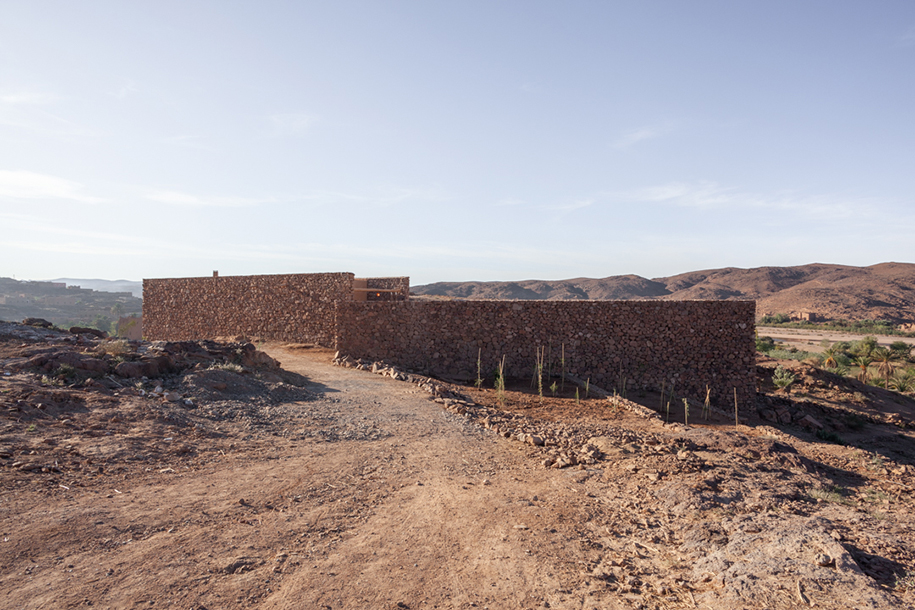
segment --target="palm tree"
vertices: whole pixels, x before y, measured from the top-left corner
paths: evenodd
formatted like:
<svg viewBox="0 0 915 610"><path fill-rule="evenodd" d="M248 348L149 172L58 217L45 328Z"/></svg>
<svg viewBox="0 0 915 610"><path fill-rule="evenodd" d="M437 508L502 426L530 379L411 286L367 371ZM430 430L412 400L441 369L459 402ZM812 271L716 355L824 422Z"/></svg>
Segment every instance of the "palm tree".
<svg viewBox="0 0 915 610"><path fill-rule="evenodd" d="M885 381L885 388L890 390L890 377L895 369L894 363L898 358L898 353L885 347L878 347L872 351L873 362L877 363L878 372L884 375Z"/></svg>
<svg viewBox="0 0 915 610"><path fill-rule="evenodd" d="M859 381L866 384L869 377L868 372L868 368L872 362L871 356L862 354L854 357L852 361L860 370L858 377Z"/></svg>
<svg viewBox="0 0 915 610"><path fill-rule="evenodd" d="M823 367L826 369L832 369L837 368L838 364L837 357L841 352L836 343L834 343L826 348L823 353L824 358L823 363Z"/></svg>
<svg viewBox="0 0 915 610"><path fill-rule="evenodd" d="M893 388L900 393L905 393L913 391L915 388L915 369L907 369L909 370L898 369L893 379Z"/></svg>

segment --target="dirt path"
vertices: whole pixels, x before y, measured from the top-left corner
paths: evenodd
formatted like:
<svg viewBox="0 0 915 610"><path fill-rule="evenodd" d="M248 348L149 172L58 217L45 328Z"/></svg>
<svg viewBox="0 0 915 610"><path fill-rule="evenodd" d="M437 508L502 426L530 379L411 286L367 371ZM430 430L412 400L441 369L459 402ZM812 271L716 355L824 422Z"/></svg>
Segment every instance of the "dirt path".
<svg viewBox="0 0 915 610"><path fill-rule="evenodd" d="M548 599L558 602L557 591L563 589L564 571L579 571L566 555L568 535L555 530L548 505L564 502L550 474L523 457L515 446L498 441L443 410L413 386L365 373L321 366L305 358L273 352L287 367L306 367L318 382L341 391L339 408L369 419L391 437L372 443L339 444L324 454L308 475L309 487L336 486L312 519L319 521L341 511L351 516L343 531L334 533L329 540L310 541L295 575L266 603L264 607L457 607L509 607L540 606ZM563 550L558 565L543 564L552 547Z"/></svg>
<svg viewBox="0 0 915 610"><path fill-rule="evenodd" d="M174 472L165 467L112 484L86 482L86 487L24 487L3 494L0 506L4 544L0 604L3 608L134 607L229 608L256 605L263 608L528 607L581 607L587 594L581 588L578 524L558 519L581 500L580 480L592 475L581 471L555 472L536 468L518 445L499 440L440 408L410 384L334 367L313 357L273 349L285 368L303 373L326 392L321 399L296 405L323 429L359 439L290 441L280 435L249 439Z"/></svg>

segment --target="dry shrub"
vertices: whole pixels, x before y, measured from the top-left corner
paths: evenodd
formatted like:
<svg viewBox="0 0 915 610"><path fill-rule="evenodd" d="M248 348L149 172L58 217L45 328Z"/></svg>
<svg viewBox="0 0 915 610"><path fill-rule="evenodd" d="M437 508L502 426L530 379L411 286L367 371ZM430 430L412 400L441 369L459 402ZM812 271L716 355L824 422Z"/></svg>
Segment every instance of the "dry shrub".
<svg viewBox="0 0 915 610"><path fill-rule="evenodd" d="M97 348L97 351L103 354L108 354L114 356L122 356L132 351L127 340L120 339L118 340L107 340L100 343Z"/></svg>

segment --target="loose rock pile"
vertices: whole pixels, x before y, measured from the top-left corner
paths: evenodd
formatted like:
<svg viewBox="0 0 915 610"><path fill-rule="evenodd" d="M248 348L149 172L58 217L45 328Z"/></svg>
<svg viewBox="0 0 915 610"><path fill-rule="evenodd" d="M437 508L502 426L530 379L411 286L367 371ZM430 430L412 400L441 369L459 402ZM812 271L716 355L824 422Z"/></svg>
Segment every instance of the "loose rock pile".
<svg viewBox="0 0 915 610"><path fill-rule="evenodd" d="M314 395L304 388L304 380L281 369L277 361L247 342L218 343L214 341L152 342L101 339L95 333L69 332L59 329L0 322L0 339L23 341L21 345L0 362L4 376L39 375L48 395L54 394L59 400L38 401L42 404L63 406L72 402L68 397L77 389L104 394L132 395L172 408L193 409L204 403L199 415L212 420L244 418L248 421L258 420L261 407L286 401L309 400ZM179 417L177 413L170 413L169 418ZM7 408L18 409L17 404Z"/></svg>
<svg viewBox="0 0 915 610"><path fill-rule="evenodd" d="M77 349L71 347L34 345L23 347L18 357L7 360L4 367L11 371L32 369L48 373L57 371L66 366L79 375L94 377L104 376L119 385L113 376L123 379L145 378L152 379L169 374L176 374L194 368L200 369L220 364L234 364L241 368L256 369L276 369L280 364L250 343L221 344L211 341L189 342L170 342L160 341L149 343L133 342L124 340L110 341L69 337L65 334L59 333L48 338L72 342Z"/></svg>
<svg viewBox="0 0 915 610"><path fill-rule="evenodd" d="M0 322L0 423L8 433L0 441L0 468L58 474L91 471L189 458L203 446L202 439L237 438L247 440L304 424L318 430L326 423L302 415L303 403L314 401L319 394L308 387L305 377L279 368L278 362L248 342L134 342L100 339L93 333L74 334L60 329ZM333 430L334 437L347 438L348 430Z"/></svg>
<svg viewBox="0 0 915 610"><path fill-rule="evenodd" d="M642 447L648 447L655 453L676 453L677 449L665 443L656 435L631 431L607 425L585 424L561 424L532 418L493 407L478 404L461 392L457 387L432 378L407 372L383 362L351 358L338 352L333 361L335 365L367 371L397 380L413 383L431 395L432 399L448 411L464 417L470 422L501 437L539 448L543 451L542 465L547 468L584 467L618 455ZM607 400L616 408L625 408L642 417L659 418L653 411L618 396L607 396Z"/></svg>

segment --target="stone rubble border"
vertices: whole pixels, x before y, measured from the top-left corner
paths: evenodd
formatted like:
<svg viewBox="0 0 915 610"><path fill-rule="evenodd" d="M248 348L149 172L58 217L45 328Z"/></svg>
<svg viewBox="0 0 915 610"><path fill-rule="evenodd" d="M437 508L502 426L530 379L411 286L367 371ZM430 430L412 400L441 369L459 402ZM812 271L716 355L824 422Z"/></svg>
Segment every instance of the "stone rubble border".
<svg viewBox="0 0 915 610"><path fill-rule="evenodd" d="M449 384L433 378L408 372L382 361L373 361L352 358L337 351L332 362L336 366L366 371L396 380L412 383L430 394L433 401L442 405L445 410L464 417L474 424L490 431L503 438L539 448L548 455L540 462L546 468L586 467L597 463L607 456L603 451L610 444L616 447L638 444L644 445L659 453L671 453L677 450L668 448L658 435L647 433L638 433L620 428L588 426L563 426L558 430L525 416L478 404ZM611 395L592 384L588 390L606 399L614 407L627 409L637 416L663 424L659 415L650 409L621 397ZM568 375L566 379L581 386L584 382ZM676 424L670 424L675 428L683 428Z"/></svg>

